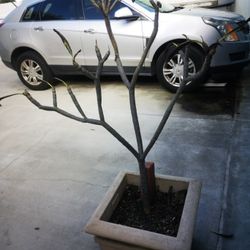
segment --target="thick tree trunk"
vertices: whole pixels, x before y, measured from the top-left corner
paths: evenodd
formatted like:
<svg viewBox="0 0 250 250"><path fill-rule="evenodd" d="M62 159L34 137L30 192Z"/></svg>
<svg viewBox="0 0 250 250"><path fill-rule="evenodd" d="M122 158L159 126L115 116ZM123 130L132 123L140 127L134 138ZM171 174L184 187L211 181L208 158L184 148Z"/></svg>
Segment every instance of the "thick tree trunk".
<svg viewBox="0 0 250 250"><path fill-rule="evenodd" d="M141 198L143 205L144 211L147 215L150 211L150 200L149 189L148 180L147 171L145 165L145 160L138 160L140 175L140 184Z"/></svg>

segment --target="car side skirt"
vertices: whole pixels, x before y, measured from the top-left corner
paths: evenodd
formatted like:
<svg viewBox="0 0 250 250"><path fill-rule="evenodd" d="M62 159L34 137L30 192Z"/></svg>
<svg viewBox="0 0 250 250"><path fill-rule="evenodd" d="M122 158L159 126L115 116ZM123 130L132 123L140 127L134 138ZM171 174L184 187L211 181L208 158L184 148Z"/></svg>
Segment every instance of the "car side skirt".
<svg viewBox="0 0 250 250"><path fill-rule="evenodd" d="M50 67L52 71L55 75L77 75L82 74L81 70L80 69L76 69L76 67L67 65L50 65ZM102 75L119 75L119 73L117 67L113 66L106 66L103 68ZM151 70L149 67L143 67L141 70L140 75L152 75ZM134 67L124 67L125 73L128 75L132 75L134 72L136 68ZM84 66L86 69L93 73L96 72L97 67L95 66Z"/></svg>

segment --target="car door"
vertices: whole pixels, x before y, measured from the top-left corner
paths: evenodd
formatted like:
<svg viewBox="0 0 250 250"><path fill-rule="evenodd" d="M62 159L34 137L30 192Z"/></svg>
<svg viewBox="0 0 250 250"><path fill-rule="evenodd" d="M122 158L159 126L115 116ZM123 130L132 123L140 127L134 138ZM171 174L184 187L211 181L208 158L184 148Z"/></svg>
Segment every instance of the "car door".
<svg viewBox="0 0 250 250"><path fill-rule="evenodd" d="M91 66L96 66L98 61L96 56L95 49L96 42L103 56L110 48L110 54L109 58L105 64L105 66L109 66L109 70L116 69L115 56L112 45L108 36L102 13L92 4L91 0L82 0L84 9L84 18L82 40L83 53L84 55L86 65ZM140 18L136 19L125 18L123 19L115 19L115 12L120 9L128 7L121 2L118 2L109 15L112 29L113 32L118 45L120 57L121 57L123 65L129 69L129 67L135 67L138 63L142 54L143 50L143 44L144 44L142 32L142 24Z"/></svg>
<svg viewBox="0 0 250 250"><path fill-rule="evenodd" d="M63 44L61 38L54 32L54 28L55 29L62 33L68 41L74 53L81 49L81 37L80 33L82 32L82 19L83 17L80 0L46 0L41 4L38 18L31 25L30 30L32 42L38 51L44 56L46 60L49 65L68 65L72 66L72 57L68 52ZM80 53L77 59L80 64L84 64L84 58Z"/></svg>

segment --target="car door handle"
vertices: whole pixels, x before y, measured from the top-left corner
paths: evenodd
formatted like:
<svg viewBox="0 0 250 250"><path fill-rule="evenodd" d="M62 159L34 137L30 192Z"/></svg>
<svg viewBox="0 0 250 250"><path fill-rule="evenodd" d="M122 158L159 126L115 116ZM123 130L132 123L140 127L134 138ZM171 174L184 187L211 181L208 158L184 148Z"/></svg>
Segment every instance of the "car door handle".
<svg viewBox="0 0 250 250"><path fill-rule="evenodd" d="M40 27L35 27L34 30L37 31L43 31L44 30L42 26L38 26Z"/></svg>
<svg viewBox="0 0 250 250"><path fill-rule="evenodd" d="M84 33L88 33L93 34L95 33L95 30L90 28L91 29L84 30Z"/></svg>

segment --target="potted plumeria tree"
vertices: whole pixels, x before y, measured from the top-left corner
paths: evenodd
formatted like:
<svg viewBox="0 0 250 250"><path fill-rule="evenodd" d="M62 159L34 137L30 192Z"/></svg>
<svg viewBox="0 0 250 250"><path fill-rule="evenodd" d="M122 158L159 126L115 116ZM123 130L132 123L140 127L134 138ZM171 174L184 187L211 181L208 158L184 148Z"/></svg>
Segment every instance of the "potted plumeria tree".
<svg viewBox="0 0 250 250"><path fill-rule="evenodd" d="M199 181L187 178L157 175L154 174L154 163L146 162L147 156L157 140L165 125L177 100L189 82L198 79L207 71L220 40L208 47L204 41L194 41L184 36L184 42L175 45L175 50L165 50L166 55L171 57L179 50L183 50L183 78L180 86L167 107L157 128L148 145L144 148L136 104L135 89L138 76L146 58L148 52L157 34L159 13L162 3L149 0L155 10L154 25L153 30L131 80L125 74L115 37L113 33L109 18L109 13L117 2L109 0L92 0L93 4L103 13L105 25L114 51L116 64L122 80L128 91L131 114L137 146L136 148L114 128L106 120L102 105L102 91L100 78L103 66L110 54L109 49L103 57L96 41L95 49L98 62L97 71L93 73L77 63L77 56L81 51L74 53L70 45L64 35L58 31L54 30L62 41L65 47L72 57L72 61L76 68L81 70L84 75L93 80L96 92L98 111L99 118L91 118L87 116L70 86L63 81L57 78L57 81L61 81L66 86L73 103L79 112L79 116L70 113L58 107L56 88L50 84L52 90L53 106L41 105L26 89L23 93L19 93L3 96L0 100L16 95L23 95L34 105L43 110L56 112L64 116L82 123L88 123L103 127L130 151L135 158L138 164L139 173L131 173L123 172L119 174L86 226L86 232L93 234L103 249L126 249L130 250L151 249L185 250L191 247L193 233L201 186ZM188 75L189 50L190 46L197 43L204 49L204 60L200 71L193 75ZM235 29L241 29L240 25ZM246 24L241 22L242 26Z"/></svg>

